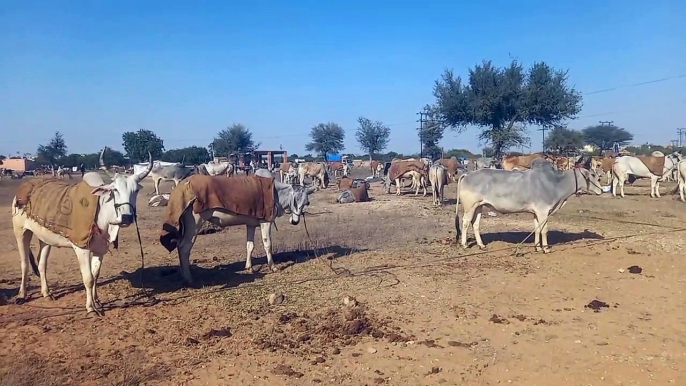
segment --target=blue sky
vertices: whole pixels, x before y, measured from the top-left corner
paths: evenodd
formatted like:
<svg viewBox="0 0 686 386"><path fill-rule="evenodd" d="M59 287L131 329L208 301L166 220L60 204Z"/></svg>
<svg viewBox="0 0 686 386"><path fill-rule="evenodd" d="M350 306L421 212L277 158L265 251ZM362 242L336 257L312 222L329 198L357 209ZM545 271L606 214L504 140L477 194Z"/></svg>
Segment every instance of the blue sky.
<svg viewBox="0 0 686 386"><path fill-rule="evenodd" d="M35 152L37 145L48 141L56 130L63 132L70 152L93 152L105 145L121 149L121 133L142 128L153 130L164 139L166 149L195 145L206 146L218 131L235 122L247 125L264 148L283 148L303 155L310 128L320 122L337 122L346 129L346 151L359 152L354 133L359 115L388 123L392 129L389 150L408 153L418 151L416 112L433 101L432 84L447 67L464 76L470 67L486 58L504 66L514 56L527 66L538 60L570 71L570 81L579 91L588 92L686 74L685 24L686 1L490 1L486 2L410 1L180 1L0 1L0 11L0 154ZM608 119L634 133L636 142L666 143L676 137L676 127L686 127L686 76L676 79L585 96L583 112L569 127L580 128ZM479 150L476 127L460 134L447 131L442 146ZM540 149L540 132L532 129L533 150Z"/></svg>

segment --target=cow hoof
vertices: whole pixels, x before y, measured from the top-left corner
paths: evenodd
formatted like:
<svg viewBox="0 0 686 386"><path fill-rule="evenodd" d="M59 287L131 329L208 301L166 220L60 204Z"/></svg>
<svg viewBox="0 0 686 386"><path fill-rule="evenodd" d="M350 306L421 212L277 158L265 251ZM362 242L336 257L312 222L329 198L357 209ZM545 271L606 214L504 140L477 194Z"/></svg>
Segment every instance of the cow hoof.
<svg viewBox="0 0 686 386"><path fill-rule="evenodd" d="M26 297L22 296L23 297L17 297L14 302L15 304L20 305L25 304L27 301Z"/></svg>
<svg viewBox="0 0 686 386"><path fill-rule="evenodd" d="M43 294L44 299L45 298L48 298L53 301L57 300L57 297L51 293L46 293L48 294Z"/></svg>
<svg viewBox="0 0 686 386"><path fill-rule="evenodd" d="M280 270L274 265L270 266L271 273L272 272L277 272Z"/></svg>
<svg viewBox="0 0 686 386"><path fill-rule="evenodd" d="M486 249L485 245L478 245L478 246L480 250L484 250Z"/></svg>
<svg viewBox="0 0 686 386"><path fill-rule="evenodd" d="M102 317L103 315L101 311L94 309L93 310L87 311L87 317L91 318L95 318Z"/></svg>
<svg viewBox="0 0 686 386"><path fill-rule="evenodd" d="M253 267L246 267L245 270L249 273L253 274L255 271Z"/></svg>
<svg viewBox="0 0 686 386"><path fill-rule="evenodd" d="M545 255L546 254L550 253L550 249L548 247L544 247L543 249L542 247L542 251Z"/></svg>

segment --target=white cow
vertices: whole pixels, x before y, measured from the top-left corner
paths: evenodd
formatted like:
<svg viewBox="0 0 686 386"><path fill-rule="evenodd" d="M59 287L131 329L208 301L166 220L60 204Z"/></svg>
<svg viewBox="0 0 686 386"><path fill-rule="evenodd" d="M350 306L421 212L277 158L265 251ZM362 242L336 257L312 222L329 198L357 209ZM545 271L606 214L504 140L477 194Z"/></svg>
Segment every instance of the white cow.
<svg viewBox="0 0 686 386"><path fill-rule="evenodd" d="M18 295L21 300L26 298L26 282L28 274L28 262L34 267L34 273L40 276L42 297L50 297L46 275L46 267L51 247L66 248L73 248L77 257L86 293L86 311L102 315L102 306L97 298L96 286L103 258L108 250L108 246L89 247L92 249L85 249L78 247L66 238L51 231L29 218L23 209L16 206L16 196L12 204L12 217L14 233L17 241L21 264L22 277ZM95 187L91 193L99 196L99 208L97 213L96 224L100 231L108 235L107 239L109 243L116 241L120 227L127 227L134 223L136 212L136 200L138 191L142 188L139 182L149 174L153 166L151 154L148 167L142 174L129 176L121 175L113 175L111 184L104 184L102 178L98 173L92 172L84 174L84 181ZM34 257L30 249L30 244L34 234L39 240L40 256L37 269Z"/></svg>
<svg viewBox="0 0 686 386"><path fill-rule="evenodd" d="M619 189L621 197L625 197L624 192L624 184L630 174L637 177L650 178L651 186L650 198L660 197L659 188L659 182L665 179L663 178L671 173L677 166L682 157L677 151L665 157L663 169L660 175L654 175L640 159L633 156L625 156L617 158L614 163L612 169L613 176L612 183L612 193L615 197Z"/></svg>
<svg viewBox="0 0 686 386"><path fill-rule="evenodd" d="M200 165L204 166L208 174L212 176L225 175L228 177L232 176L234 173L234 169L233 165L229 162L225 161L226 162L217 162L211 161Z"/></svg>
<svg viewBox="0 0 686 386"><path fill-rule="evenodd" d="M429 172L429 180L432 186L431 187L433 199L433 203L436 207L442 205L444 198L444 188L448 181L448 175L447 168L439 164L435 164L430 167Z"/></svg>
<svg viewBox="0 0 686 386"><path fill-rule="evenodd" d="M677 172L678 188L680 196L681 201L686 202L685 196L684 195L686 191L686 160L683 160L678 163L677 168Z"/></svg>

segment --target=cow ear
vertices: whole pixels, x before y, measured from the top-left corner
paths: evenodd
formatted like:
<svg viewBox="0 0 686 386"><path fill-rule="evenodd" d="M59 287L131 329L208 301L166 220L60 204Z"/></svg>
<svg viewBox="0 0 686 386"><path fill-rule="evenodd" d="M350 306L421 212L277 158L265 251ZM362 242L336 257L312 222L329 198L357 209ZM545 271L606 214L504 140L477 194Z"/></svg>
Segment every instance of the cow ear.
<svg viewBox="0 0 686 386"><path fill-rule="evenodd" d="M101 196L112 191L112 187L109 185L102 185L95 188L91 191L91 194Z"/></svg>

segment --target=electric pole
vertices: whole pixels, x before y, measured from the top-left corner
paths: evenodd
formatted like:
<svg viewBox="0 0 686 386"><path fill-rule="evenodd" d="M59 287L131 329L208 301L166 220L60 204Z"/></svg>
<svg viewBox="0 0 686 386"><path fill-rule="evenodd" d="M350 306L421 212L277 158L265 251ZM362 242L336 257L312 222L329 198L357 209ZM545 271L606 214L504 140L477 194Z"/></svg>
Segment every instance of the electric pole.
<svg viewBox="0 0 686 386"><path fill-rule="evenodd" d="M538 129L538 131L542 131L542 151L545 151L545 131L549 129L545 127L541 127L543 128Z"/></svg>
<svg viewBox="0 0 686 386"><path fill-rule="evenodd" d="M686 128L677 128L677 132L679 136L678 143L679 143L679 147L681 147L684 145L684 141L683 139L685 135L686 137Z"/></svg>
<svg viewBox="0 0 686 386"><path fill-rule="evenodd" d="M418 112L420 113L416 113L420 116L418 123L419 121L419 126L418 130L419 130L420 150L420 158L424 157L423 156L423 139L424 125L424 121L423 116L427 113L423 112Z"/></svg>

